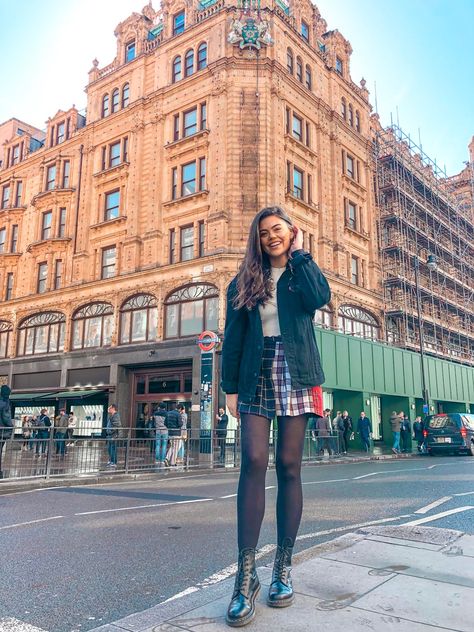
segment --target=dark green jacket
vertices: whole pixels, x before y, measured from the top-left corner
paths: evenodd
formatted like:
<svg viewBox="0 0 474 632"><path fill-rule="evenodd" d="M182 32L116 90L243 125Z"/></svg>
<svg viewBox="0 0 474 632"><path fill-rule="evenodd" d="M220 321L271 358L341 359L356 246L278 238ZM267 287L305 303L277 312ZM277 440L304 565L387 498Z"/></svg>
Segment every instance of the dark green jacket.
<svg viewBox="0 0 474 632"><path fill-rule="evenodd" d="M315 337L313 320L315 311L329 302L331 296L329 286L325 277L309 253L299 250L294 252L277 284L277 301L280 329L284 351L294 389L308 388L322 384L325 380ZM234 309L233 300L237 292L236 277L228 286L226 321L222 357L222 389L227 393L238 393L240 401L249 402L254 399L262 361L263 349L263 331L258 305L250 311L246 308Z"/></svg>

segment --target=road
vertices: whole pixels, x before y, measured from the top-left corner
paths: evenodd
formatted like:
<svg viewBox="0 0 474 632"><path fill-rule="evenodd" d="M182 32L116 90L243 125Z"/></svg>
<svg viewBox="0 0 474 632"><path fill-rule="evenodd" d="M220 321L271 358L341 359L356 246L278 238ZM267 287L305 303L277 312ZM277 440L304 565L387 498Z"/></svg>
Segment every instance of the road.
<svg viewBox="0 0 474 632"><path fill-rule="evenodd" d="M236 554L235 535L235 495L238 476L236 472L167 475L153 481L56 488L0 496L0 538L2 554L0 565L0 632L7 629L1 622L11 617L49 632L83 632L150 607L183 592L191 592L218 581L233 573ZM415 521L431 526L458 529L472 534L474 529L474 459L467 457L420 457L411 459L303 467L305 507L296 550L302 550L368 524L404 524ZM274 549L276 481L274 470L267 473L267 510L259 544L260 563L270 563Z"/></svg>

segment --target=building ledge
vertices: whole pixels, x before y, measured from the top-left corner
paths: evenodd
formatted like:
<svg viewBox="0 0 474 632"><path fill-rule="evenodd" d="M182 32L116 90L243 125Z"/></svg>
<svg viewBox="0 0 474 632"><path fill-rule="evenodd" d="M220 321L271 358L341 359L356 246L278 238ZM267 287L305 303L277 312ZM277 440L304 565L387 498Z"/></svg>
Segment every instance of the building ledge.
<svg viewBox="0 0 474 632"><path fill-rule="evenodd" d="M33 197L32 202L34 206L36 201L44 198L51 195L56 194L62 194L73 193L76 189L73 187L67 188L55 187L55 188L45 191L38 193Z"/></svg>
<svg viewBox="0 0 474 632"><path fill-rule="evenodd" d="M100 222L96 224L89 226L90 229L96 231L104 227L116 227L120 226L127 221L127 215L121 215L121 216Z"/></svg>
<svg viewBox="0 0 474 632"><path fill-rule="evenodd" d="M307 145L303 142L299 140L290 133L285 133L284 137L285 141L285 150L287 147L287 142L295 148L299 149L306 154L314 158L317 158L317 154L314 149Z"/></svg>
<svg viewBox="0 0 474 632"><path fill-rule="evenodd" d="M345 182L353 186L357 189L361 191L366 192L366 187L361 184L351 177L344 173L342 175Z"/></svg>
<svg viewBox="0 0 474 632"><path fill-rule="evenodd" d="M167 208L171 207L177 204L183 203L189 200L195 200L201 198L206 198L209 194L209 190L206 189L184 196L163 203L163 206Z"/></svg>
<svg viewBox="0 0 474 632"><path fill-rule="evenodd" d="M199 141L205 139L208 145L208 138L210 131L207 127L204 129L200 130L193 134L188 136L185 136L174 141L168 141L165 145L165 149L172 149L184 147L190 144L194 141L195 146Z"/></svg>
<svg viewBox="0 0 474 632"><path fill-rule="evenodd" d="M71 241L71 237L55 237L53 238L45 239L29 244L27 248L27 252L31 253L35 250L40 249L42 246L47 245L54 251L57 244L65 243L66 244Z"/></svg>
<svg viewBox="0 0 474 632"><path fill-rule="evenodd" d="M313 203L314 202L309 203L299 198L290 192L286 192L285 196L285 200L295 203L300 206L306 210L309 210L314 213L319 212L319 206Z"/></svg>
<svg viewBox="0 0 474 632"><path fill-rule="evenodd" d="M129 167L130 163L128 162L124 162L107 168L93 174L93 177L98 179L103 178L107 176L112 173L113 174L119 173L125 170Z"/></svg>
<svg viewBox="0 0 474 632"><path fill-rule="evenodd" d="M368 241L370 240L370 236L368 232L351 227L346 220L345 225L345 229L352 234L356 235L356 236Z"/></svg>

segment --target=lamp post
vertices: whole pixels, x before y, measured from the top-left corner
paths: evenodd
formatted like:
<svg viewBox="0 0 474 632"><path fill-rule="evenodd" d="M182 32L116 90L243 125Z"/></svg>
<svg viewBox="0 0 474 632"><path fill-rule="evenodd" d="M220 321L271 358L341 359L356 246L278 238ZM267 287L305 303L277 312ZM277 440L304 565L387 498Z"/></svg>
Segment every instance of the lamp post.
<svg viewBox="0 0 474 632"><path fill-rule="evenodd" d="M414 257L415 273L415 281L416 297L418 318L419 338L422 386L422 394L424 405L424 410L425 414L429 414L429 394L427 384L424 351L423 328L423 322L421 308L421 302L419 280L419 269L420 259L416 254ZM426 264L430 270L435 270L437 267L436 255L430 254L427 259Z"/></svg>

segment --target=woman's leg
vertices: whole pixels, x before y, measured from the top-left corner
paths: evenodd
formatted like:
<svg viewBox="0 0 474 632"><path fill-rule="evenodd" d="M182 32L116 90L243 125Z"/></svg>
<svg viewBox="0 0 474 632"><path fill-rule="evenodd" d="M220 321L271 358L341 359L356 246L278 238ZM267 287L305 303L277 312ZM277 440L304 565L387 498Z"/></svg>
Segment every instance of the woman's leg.
<svg viewBox="0 0 474 632"><path fill-rule="evenodd" d="M238 529L238 545L239 551L248 548L256 548L265 509L265 477L268 463L270 422L266 417L245 413L241 413L241 465L237 501Z"/></svg>
<svg viewBox="0 0 474 632"><path fill-rule="evenodd" d="M303 500L301 480L301 465L307 421L307 415L302 415L295 417L278 417L278 427L276 461L276 469L278 481L277 510L277 543L281 547L286 538L290 538L293 547L301 520Z"/></svg>

